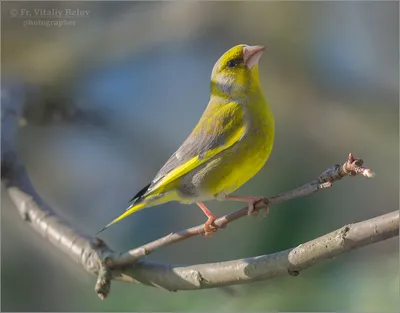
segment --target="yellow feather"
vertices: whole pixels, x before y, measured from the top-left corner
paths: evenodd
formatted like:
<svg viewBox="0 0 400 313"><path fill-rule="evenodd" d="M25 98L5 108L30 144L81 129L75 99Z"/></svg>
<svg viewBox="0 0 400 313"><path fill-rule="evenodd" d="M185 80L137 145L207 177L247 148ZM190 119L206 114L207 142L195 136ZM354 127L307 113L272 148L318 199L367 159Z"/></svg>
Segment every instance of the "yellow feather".
<svg viewBox="0 0 400 313"><path fill-rule="evenodd" d="M96 235L103 231L112 225L120 221L128 216L133 213L138 211L142 209L146 206L146 203L139 203L141 204L134 205L129 208L122 214L120 216L116 218L108 224L96 234Z"/></svg>

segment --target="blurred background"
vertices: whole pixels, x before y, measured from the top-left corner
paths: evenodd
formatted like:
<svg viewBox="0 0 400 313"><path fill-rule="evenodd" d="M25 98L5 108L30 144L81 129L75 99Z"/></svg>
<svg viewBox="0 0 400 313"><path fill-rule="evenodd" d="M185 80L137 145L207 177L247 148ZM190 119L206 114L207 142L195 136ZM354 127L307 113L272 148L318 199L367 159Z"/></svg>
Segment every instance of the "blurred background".
<svg viewBox="0 0 400 313"><path fill-rule="evenodd" d="M399 79L398 3L394 2L100 2L2 2L2 88L15 88L25 105L24 116L16 140L17 149L38 192L58 213L81 232L92 235L125 209L130 198L150 180L196 124L209 99L209 80L212 67L222 53L238 43L267 45L267 49L260 62L260 80L276 118L276 139L271 157L264 169L235 194L268 196L291 189L314 179L332 164L344 162L350 151L378 174L372 181L359 177L345 179L327 191L273 206L267 219L243 218L209 238L194 238L156 252L148 259L166 262L191 264L227 260L272 253L293 247L350 223L362 221L399 208ZM210 290L172 293L145 286L114 282L107 301L100 301L94 291L95 278L45 241L22 221L2 186L2 229L1 287L2 311L357 311L370 312L399 311L399 243L397 238L360 249L317 265L295 277L286 277L235 287L237 294L233 297L219 290ZM115 250L124 251L178 230L202 223L206 219L198 207L171 203L138 212L100 235ZM219 216L240 208L242 204L231 202L210 202L209 206ZM62 17L50 10L46 16L40 10L62 9ZM66 13L76 11L75 17Z"/></svg>

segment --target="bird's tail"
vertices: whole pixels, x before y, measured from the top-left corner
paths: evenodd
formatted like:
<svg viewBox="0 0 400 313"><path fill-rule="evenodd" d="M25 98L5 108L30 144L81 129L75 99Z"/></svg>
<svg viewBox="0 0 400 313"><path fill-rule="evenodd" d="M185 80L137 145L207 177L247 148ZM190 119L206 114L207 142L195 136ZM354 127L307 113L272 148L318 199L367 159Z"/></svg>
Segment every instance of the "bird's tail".
<svg viewBox="0 0 400 313"><path fill-rule="evenodd" d="M138 211L144 208L149 204L145 202L142 202L137 204L132 204L125 212L118 217L116 218L108 224L95 235L97 235L112 225L120 221L133 213Z"/></svg>

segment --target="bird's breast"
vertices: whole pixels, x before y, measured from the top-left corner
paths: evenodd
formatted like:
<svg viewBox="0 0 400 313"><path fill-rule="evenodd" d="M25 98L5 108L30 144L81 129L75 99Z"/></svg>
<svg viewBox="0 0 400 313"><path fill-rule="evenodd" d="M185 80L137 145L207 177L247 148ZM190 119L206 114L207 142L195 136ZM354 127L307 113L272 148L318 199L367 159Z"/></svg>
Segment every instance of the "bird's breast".
<svg viewBox="0 0 400 313"><path fill-rule="evenodd" d="M218 197L218 194L230 194L257 174L267 161L272 150L274 138L274 120L267 104L260 102L255 107L248 110L244 106L244 120L245 132L238 142L229 148L219 153L209 161L199 167L184 177L181 185L180 192L191 200L195 199L201 201Z"/></svg>

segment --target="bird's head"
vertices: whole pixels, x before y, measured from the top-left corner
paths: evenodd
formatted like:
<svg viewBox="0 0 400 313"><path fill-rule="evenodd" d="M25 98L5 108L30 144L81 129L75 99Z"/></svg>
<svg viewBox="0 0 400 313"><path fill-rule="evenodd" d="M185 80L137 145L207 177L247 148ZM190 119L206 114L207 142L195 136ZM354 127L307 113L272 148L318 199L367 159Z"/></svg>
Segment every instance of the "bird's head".
<svg viewBox="0 0 400 313"><path fill-rule="evenodd" d="M241 44L230 49L221 56L214 66L211 76L211 94L223 97L235 98L240 97L245 97L251 89L257 88L259 85L258 66L258 62L265 48L264 46L252 46Z"/></svg>

